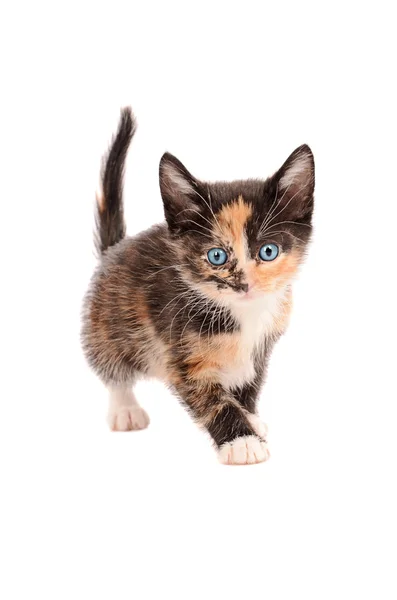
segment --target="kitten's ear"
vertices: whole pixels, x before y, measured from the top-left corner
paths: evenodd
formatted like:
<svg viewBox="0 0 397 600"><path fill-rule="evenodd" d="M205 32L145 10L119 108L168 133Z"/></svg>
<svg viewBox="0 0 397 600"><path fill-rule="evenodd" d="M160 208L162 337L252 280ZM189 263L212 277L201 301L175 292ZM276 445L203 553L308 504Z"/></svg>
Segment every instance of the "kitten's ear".
<svg viewBox="0 0 397 600"><path fill-rule="evenodd" d="M167 152L161 157L159 169L160 188L164 206L165 217L170 228L177 231L185 228L189 228L189 220L192 219L192 215L200 211L200 204L199 183L176 157ZM183 226L187 221L187 227Z"/></svg>
<svg viewBox="0 0 397 600"><path fill-rule="evenodd" d="M311 215L313 208L313 198L315 179L314 158L311 149L306 145L302 145L293 152L274 176L276 180L278 201L280 209L283 210L283 219L285 219L285 212L297 219Z"/></svg>

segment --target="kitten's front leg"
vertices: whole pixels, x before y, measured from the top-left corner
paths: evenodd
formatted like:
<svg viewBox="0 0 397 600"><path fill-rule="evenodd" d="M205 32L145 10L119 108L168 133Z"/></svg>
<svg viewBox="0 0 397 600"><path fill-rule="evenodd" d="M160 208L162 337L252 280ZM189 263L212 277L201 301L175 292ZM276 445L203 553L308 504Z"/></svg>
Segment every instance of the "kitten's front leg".
<svg viewBox="0 0 397 600"><path fill-rule="evenodd" d="M258 435L248 416L233 396L219 384L200 381L196 386L189 385L184 391L183 396L196 421L208 431L216 445L220 462L224 464L251 464L266 461L270 456L266 441Z"/></svg>
<svg viewBox="0 0 397 600"><path fill-rule="evenodd" d="M259 437L267 440L268 426L260 418L257 411L257 404L260 391L265 379L268 360L272 349L272 344L268 342L262 349L262 352L258 353L255 358L255 376L253 380L238 388L233 391L233 395L239 404L246 413L247 418Z"/></svg>
<svg viewBox="0 0 397 600"><path fill-rule="evenodd" d="M260 418L257 412L257 402L259 394L262 377L258 378L251 383L246 384L240 388L232 392L234 396L246 413L246 417L258 436L264 439L267 439L268 427Z"/></svg>

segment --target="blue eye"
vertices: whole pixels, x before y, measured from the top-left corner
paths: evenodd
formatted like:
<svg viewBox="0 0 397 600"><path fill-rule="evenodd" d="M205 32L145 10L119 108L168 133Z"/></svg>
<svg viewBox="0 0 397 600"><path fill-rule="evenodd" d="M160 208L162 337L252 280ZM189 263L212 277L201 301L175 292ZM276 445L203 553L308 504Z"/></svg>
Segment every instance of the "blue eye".
<svg viewBox="0 0 397 600"><path fill-rule="evenodd" d="M259 251L259 255L262 260L265 261L272 261L276 259L279 253L279 248L276 244L270 243L271 244L266 244L261 247Z"/></svg>
<svg viewBox="0 0 397 600"><path fill-rule="evenodd" d="M225 264L227 260L227 255L226 253L223 249L219 248L213 248L208 251L207 256L209 261L212 265L219 266Z"/></svg>

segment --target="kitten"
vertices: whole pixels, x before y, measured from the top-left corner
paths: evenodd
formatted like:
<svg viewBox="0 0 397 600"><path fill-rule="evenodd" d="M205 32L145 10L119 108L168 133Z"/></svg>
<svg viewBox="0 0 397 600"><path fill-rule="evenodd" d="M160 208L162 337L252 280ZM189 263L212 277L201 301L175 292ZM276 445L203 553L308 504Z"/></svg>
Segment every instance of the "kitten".
<svg viewBox="0 0 397 600"><path fill-rule="evenodd" d="M126 237L122 195L124 163L130 142L136 129L136 122L130 108L122 109L118 130L103 164L101 176L102 189L97 198L97 245L100 261L85 299L82 335L82 343L88 362L110 391L109 423L112 430L122 431L146 428L150 420L135 398L132 388L138 377L153 376L165 382L181 400L197 423L209 433L217 449L220 462L227 464L245 464L265 461L270 456L266 440L267 429L257 415L257 401L273 346L286 329L291 307L291 285L304 256L311 232L314 184L314 162L311 150L305 144L295 150L275 175L267 179L211 183L198 180L171 154L165 152L160 163L160 186L166 221L132 237Z"/></svg>

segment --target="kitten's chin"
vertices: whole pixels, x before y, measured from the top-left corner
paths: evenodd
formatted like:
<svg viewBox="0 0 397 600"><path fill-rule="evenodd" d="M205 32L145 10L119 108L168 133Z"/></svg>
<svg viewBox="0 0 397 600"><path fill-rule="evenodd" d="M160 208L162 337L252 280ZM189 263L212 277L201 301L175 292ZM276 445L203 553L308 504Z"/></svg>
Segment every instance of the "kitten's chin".
<svg viewBox="0 0 397 600"><path fill-rule="evenodd" d="M244 309L248 309L253 306L265 301L266 297L266 293L262 291L258 290L252 290L245 292L235 293L228 297L229 307L238 307Z"/></svg>
<svg viewBox="0 0 397 600"><path fill-rule="evenodd" d="M270 291L258 289L252 289L244 293L235 293L229 301L230 303L230 307L240 309L245 311L255 310L260 307L268 305L269 302L273 302L273 300L279 299L284 297L288 287L281 287Z"/></svg>
<svg viewBox="0 0 397 600"><path fill-rule="evenodd" d="M266 294L267 293L262 290L257 288L252 288L245 292L239 292L234 294L234 295L238 302L243 303L248 303L251 301L257 301L265 298Z"/></svg>

